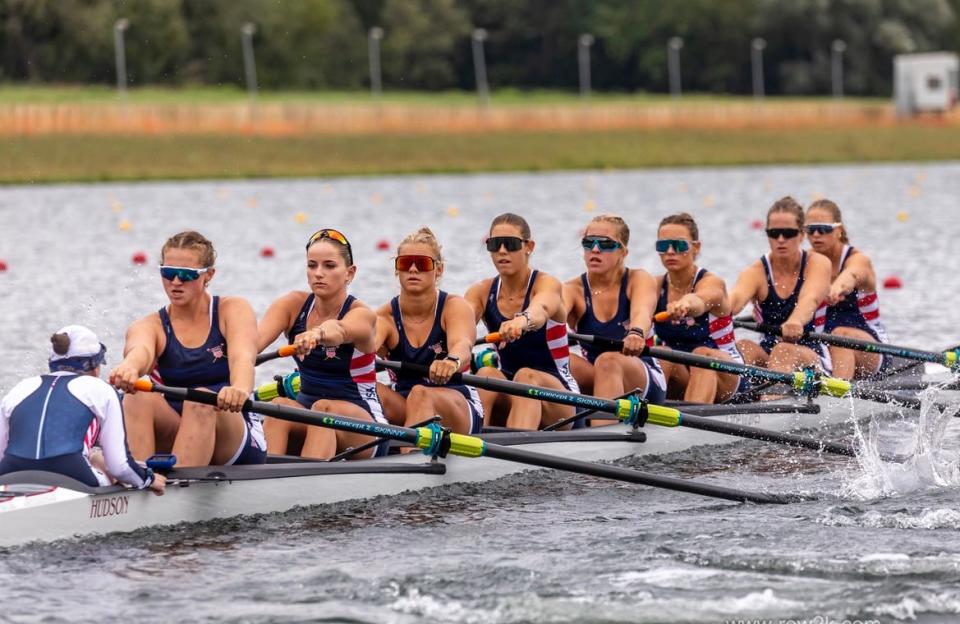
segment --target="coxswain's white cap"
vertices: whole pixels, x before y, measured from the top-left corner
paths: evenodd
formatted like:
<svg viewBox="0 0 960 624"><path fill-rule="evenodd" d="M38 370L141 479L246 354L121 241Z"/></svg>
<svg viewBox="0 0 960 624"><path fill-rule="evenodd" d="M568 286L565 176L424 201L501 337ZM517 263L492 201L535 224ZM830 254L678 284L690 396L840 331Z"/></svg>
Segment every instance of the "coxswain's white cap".
<svg viewBox="0 0 960 624"><path fill-rule="evenodd" d="M49 362L51 370L79 370L88 371L105 362L105 356L106 348L92 331L86 327L79 325L69 325L58 330L51 338Z"/></svg>

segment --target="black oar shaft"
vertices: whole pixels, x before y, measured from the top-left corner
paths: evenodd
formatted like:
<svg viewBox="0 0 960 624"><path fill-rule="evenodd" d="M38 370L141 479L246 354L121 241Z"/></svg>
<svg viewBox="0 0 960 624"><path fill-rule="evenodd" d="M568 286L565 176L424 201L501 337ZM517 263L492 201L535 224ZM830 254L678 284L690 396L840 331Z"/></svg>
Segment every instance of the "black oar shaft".
<svg viewBox="0 0 960 624"><path fill-rule="evenodd" d="M792 501L782 496L748 492L725 487L695 482L643 472L607 464L587 464L588 469L584 470L581 461L537 453L507 446L487 445L486 456L548 468L573 471L589 475L696 494L733 501L767 504L784 504Z"/></svg>
<svg viewBox="0 0 960 624"><path fill-rule="evenodd" d="M903 358L936 363L950 367L947 353L930 351L849 337L819 332L807 332L806 337L837 347L854 349L866 352L889 355ZM753 322L735 321L736 327L774 335L780 335L781 327Z"/></svg>

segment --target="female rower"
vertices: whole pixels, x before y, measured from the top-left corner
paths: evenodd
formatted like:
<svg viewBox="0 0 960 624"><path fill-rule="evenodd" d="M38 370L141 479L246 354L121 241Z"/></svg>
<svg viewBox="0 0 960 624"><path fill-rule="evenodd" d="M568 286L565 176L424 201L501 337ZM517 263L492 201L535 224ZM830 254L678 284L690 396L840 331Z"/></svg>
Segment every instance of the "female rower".
<svg viewBox="0 0 960 624"><path fill-rule="evenodd" d="M832 282L829 290L824 331L833 334L870 341L887 342L886 333L881 322L876 290L876 277L870 258L850 245L846 228L842 221L841 211L835 202L826 199L814 201L807 209L805 228L812 248L830 259L832 266ZM873 375L879 371L884 359L882 355L862 351L829 346L834 376L848 380Z"/></svg>
<svg viewBox="0 0 960 624"><path fill-rule="evenodd" d="M92 487L111 485L115 480L140 489L149 488L159 495L164 493L165 477L137 464L128 451L120 402L116 391L99 377L106 350L91 330L78 324L62 328L52 336L49 363L50 374L31 377L20 382L0 401L0 475L21 471L45 471L65 475ZM99 452L93 447L99 445Z"/></svg>
<svg viewBox="0 0 960 624"><path fill-rule="evenodd" d="M567 323L578 332L624 341L621 351L603 351L590 344L581 344L583 357L573 355L572 372L586 393L606 398L618 397L636 388L643 392L643 397L653 403L662 403L665 398L666 381L662 370L654 358L641 355L646 345L645 336L649 331L656 302L655 280L643 269L630 269L625 266L630 229L621 217L613 215L598 215L588 223L581 242L586 272L564 283L564 300L568 307Z"/></svg>
<svg viewBox="0 0 960 624"><path fill-rule="evenodd" d="M682 213L668 216L661 220L655 248L667 273L657 278L658 297L656 313L668 312L671 318L654 324L657 338L669 348L699 355L744 363L740 353L736 348L733 324L724 280L695 264L701 248L697 224L690 214ZM688 367L683 364L663 361L662 365L671 390L677 387L685 401L699 403L724 402L738 390L739 376L699 367Z"/></svg>
<svg viewBox="0 0 960 624"><path fill-rule="evenodd" d="M822 326L824 319L824 309L820 306L828 293L830 278L830 262L825 256L802 250L804 215L801 205L789 196L776 201L767 212L766 231L771 251L746 268L740 275L730 295L730 313L736 316L748 302L753 301L755 317L762 323L780 327L781 335L765 334L760 344L746 339L738 340L737 345L746 363L764 366L783 372L790 372L812 365L828 375L831 371L830 353L821 343L805 338L804 334Z"/></svg>
<svg viewBox="0 0 960 624"><path fill-rule="evenodd" d="M498 215L492 222L486 244L497 273L496 277L485 279L468 288L465 298L473 306L476 322L482 319L489 332L499 332L502 341L498 346L501 369L486 366L479 369L479 375L561 390L580 392L577 384L570 372L569 351L561 284L556 278L530 268L529 257L535 247L529 226L523 217L510 213ZM495 405L509 410L505 425L511 428L533 430L556 422L573 414L573 407L479 390L484 416L488 423Z"/></svg>
<svg viewBox="0 0 960 624"><path fill-rule="evenodd" d="M386 423L377 393L375 365L376 314L366 305L347 293L347 288L356 276L357 268L354 264L351 245L342 233L333 229L321 229L311 236L306 245L306 279L311 292L293 291L282 296L271 305L259 324L259 347L262 351L282 333L295 346L301 386L295 402L285 398L273 399L277 402L358 419ZM302 442L300 456L326 460L339 451L357 447L371 440L369 436L267 418L265 428L268 449L274 453L287 454L291 437ZM361 458L386 454L389 444L383 443L351 456Z"/></svg>
<svg viewBox="0 0 960 624"><path fill-rule="evenodd" d="M124 358L110 373L110 383L128 393L124 399L127 432L134 457L144 459L156 452L171 452L177 457L177 466L195 466L263 463L267 457L260 416L240 412L253 387L256 346L256 317L249 303L244 298L209 295L207 289L216 272L214 266L216 255L212 242L196 231L185 231L170 237L162 247L160 274L169 305L133 323L127 330ZM172 400L155 393L136 393L133 383L147 373L161 383L171 386L196 387L218 392L217 406Z"/></svg>
<svg viewBox="0 0 960 624"><path fill-rule="evenodd" d="M396 395L397 400L405 402L405 426L411 426L438 414L441 418L441 424L458 433L469 434L479 433L483 425L482 406L476 389L460 384L446 386L452 375L460 370L469 360L476 337L476 323L472 307L461 297L439 290L437 285L443 273L444 267L440 245L430 228L423 227L401 240L394 263L400 286L400 293L377 311L377 344L387 351L387 359L429 367L429 377L401 372L396 374L394 389L384 389L382 393Z"/></svg>

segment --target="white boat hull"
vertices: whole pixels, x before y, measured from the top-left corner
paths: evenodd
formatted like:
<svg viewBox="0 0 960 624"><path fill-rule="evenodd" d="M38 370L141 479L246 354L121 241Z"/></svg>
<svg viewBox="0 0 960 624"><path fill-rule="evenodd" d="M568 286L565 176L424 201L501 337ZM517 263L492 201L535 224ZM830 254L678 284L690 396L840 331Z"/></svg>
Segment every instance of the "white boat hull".
<svg viewBox="0 0 960 624"><path fill-rule="evenodd" d="M150 492L115 488L106 493L86 494L59 487L44 493L0 499L0 546L14 546L34 542L137 530L141 528L285 511L297 506L321 505L439 487L455 483L487 481L533 468L526 465L484 457L475 459L450 456L444 460L445 474L425 474L421 472L326 474L224 481L192 481L169 484L164 497ZM587 461L610 461L633 455L655 455L676 452L703 445L731 444L740 438L693 429L646 426L647 441L570 441L524 444L522 449ZM803 429L817 430L848 421L856 408L858 416L870 411L865 402L819 398L820 414L731 414L711 417L724 421L782 432ZM324 467L339 466L346 470L361 464L366 467L404 466L414 471L430 461L420 453L358 462L323 463ZM588 430L588 435L628 434L628 429L622 424ZM204 471L217 472L215 466ZM245 467L254 471L262 467ZM10 491L18 486L8 485Z"/></svg>

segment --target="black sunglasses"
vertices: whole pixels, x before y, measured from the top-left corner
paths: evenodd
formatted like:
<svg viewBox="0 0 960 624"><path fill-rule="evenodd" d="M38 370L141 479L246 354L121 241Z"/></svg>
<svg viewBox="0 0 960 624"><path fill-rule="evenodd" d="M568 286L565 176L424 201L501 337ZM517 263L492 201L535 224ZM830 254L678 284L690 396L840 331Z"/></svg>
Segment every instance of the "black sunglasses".
<svg viewBox="0 0 960 624"><path fill-rule="evenodd" d="M490 252L497 252L502 245L508 252L514 252L518 251L523 247L524 239L512 236L499 236L495 237L490 237L486 239L486 249Z"/></svg>
<svg viewBox="0 0 960 624"><path fill-rule="evenodd" d="M769 228L765 230L769 239L777 239L782 236L785 239L791 239L796 237L800 234L800 230L797 228Z"/></svg>

